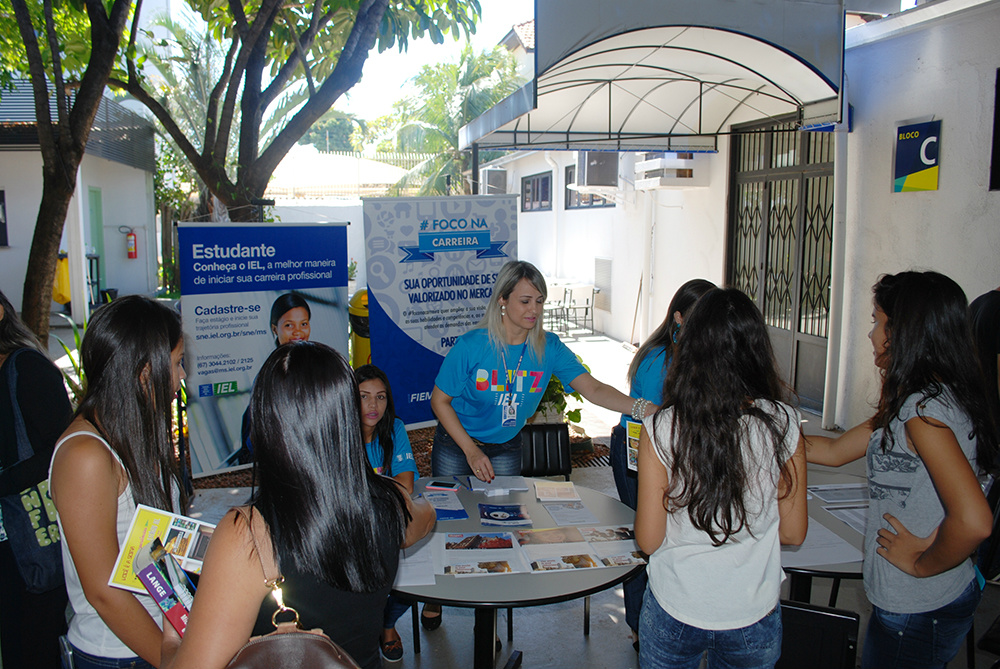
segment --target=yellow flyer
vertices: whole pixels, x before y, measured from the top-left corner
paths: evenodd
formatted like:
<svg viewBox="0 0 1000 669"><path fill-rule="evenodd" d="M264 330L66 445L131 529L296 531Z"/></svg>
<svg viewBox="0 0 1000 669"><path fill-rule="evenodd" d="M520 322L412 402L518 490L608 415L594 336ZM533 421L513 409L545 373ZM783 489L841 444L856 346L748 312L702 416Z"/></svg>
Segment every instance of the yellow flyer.
<svg viewBox="0 0 1000 669"><path fill-rule="evenodd" d="M109 585L141 594L146 594L146 590L135 575L133 567L137 555L158 537L167 551L175 556L183 570L197 574L201 572L201 565L215 526L195 519L175 514L140 504L137 508L108 582Z"/></svg>
<svg viewBox="0 0 1000 669"><path fill-rule="evenodd" d="M629 420L626 421L627 437L627 465L629 470L637 471L638 451L639 441L642 427L642 423Z"/></svg>

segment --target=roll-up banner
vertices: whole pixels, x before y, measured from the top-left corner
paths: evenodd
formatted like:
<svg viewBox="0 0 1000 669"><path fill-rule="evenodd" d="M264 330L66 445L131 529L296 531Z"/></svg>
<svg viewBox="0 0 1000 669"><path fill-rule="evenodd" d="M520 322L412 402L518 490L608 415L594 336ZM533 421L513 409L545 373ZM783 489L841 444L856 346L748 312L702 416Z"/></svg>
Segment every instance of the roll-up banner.
<svg viewBox="0 0 1000 669"><path fill-rule="evenodd" d="M484 313L497 273L503 264L517 258L517 216L516 195L363 199L363 205L367 258L368 302L372 362L384 370L390 380L397 415L411 428L429 424L434 420L429 400L440 364L458 337L479 323Z"/></svg>
<svg viewBox="0 0 1000 669"><path fill-rule="evenodd" d="M249 452L244 448L241 433L252 384L262 364L279 343L299 339L322 342L348 356L347 278L347 233L345 224L181 224L178 231L188 411L187 416L193 476L214 475L249 462Z"/></svg>

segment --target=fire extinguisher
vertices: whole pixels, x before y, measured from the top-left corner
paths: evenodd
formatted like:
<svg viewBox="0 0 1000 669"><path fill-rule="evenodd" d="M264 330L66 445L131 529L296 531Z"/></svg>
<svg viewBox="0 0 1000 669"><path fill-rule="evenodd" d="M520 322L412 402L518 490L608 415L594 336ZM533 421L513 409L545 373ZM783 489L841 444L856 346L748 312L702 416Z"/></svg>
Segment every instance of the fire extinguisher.
<svg viewBox="0 0 1000 669"><path fill-rule="evenodd" d="M127 257L130 259L137 259L138 255L137 244L137 236L133 228L125 228L124 225L122 231L128 230L125 235L126 243Z"/></svg>

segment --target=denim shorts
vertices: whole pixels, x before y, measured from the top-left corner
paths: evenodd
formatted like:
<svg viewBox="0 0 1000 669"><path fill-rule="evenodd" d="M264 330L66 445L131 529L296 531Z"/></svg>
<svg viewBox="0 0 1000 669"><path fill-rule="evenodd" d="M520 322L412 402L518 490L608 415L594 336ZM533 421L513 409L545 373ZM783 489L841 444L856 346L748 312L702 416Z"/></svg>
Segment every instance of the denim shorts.
<svg viewBox="0 0 1000 669"><path fill-rule="evenodd" d="M640 653L639 664L643 669L697 669L705 652L709 669L772 669L781 654L782 625L780 605L758 621L746 627L727 630L705 630L680 622L662 609L652 593L647 587L643 601L639 624Z"/></svg>
<svg viewBox="0 0 1000 669"><path fill-rule="evenodd" d="M431 457L433 476L468 475L472 473L464 452L439 423L434 435ZM477 439L476 443L490 459L495 475L502 476L519 475L521 471L522 451L522 441L520 431L512 440L499 444L481 443Z"/></svg>
<svg viewBox="0 0 1000 669"><path fill-rule="evenodd" d="M868 625L862 655L862 667L866 669L919 669L944 668L956 655L972 625L974 614L983 593L974 579L961 594L951 602L933 611L907 614L893 613L874 606Z"/></svg>
<svg viewBox="0 0 1000 669"><path fill-rule="evenodd" d="M109 658L101 657L86 653L73 646L72 646L74 669L155 669L151 664L139 657L115 658Z"/></svg>

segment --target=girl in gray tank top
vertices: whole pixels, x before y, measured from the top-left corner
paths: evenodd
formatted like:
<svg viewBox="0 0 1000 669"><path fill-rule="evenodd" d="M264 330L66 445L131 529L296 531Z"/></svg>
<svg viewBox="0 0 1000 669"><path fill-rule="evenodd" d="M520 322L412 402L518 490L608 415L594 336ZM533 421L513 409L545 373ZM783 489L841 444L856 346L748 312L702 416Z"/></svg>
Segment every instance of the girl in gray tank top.
<svg viewBox="0 0 1000 669"><path fill-rule="evenodd" d="M954 281L936 272L906 272L882 276L873 288L873 327L869 335L883 384L874 417L837 438L807 437L807 459L818 464L839 465L865 456L871 499L865 540L864 585L873 607L863 651L862 668L901 668L944 667L956 654L971 625L981 592L970 556L991 533L993 516L978 480L979 471L994 471L997 447L997 425L986 408L986 391L973 347L964 292Z"/></svg>

